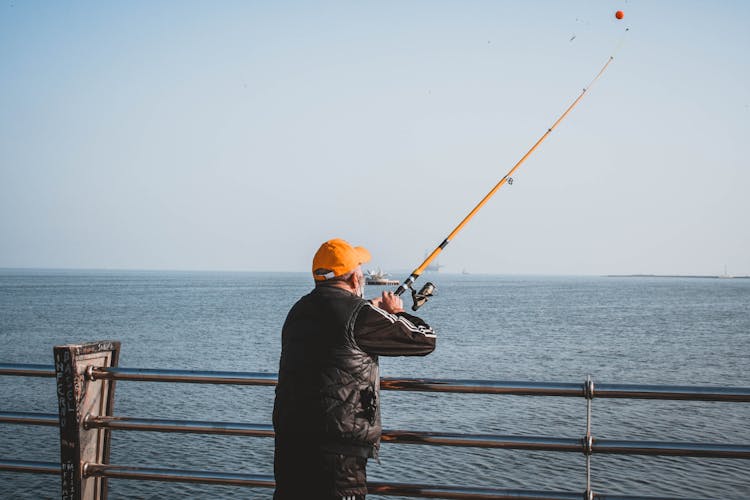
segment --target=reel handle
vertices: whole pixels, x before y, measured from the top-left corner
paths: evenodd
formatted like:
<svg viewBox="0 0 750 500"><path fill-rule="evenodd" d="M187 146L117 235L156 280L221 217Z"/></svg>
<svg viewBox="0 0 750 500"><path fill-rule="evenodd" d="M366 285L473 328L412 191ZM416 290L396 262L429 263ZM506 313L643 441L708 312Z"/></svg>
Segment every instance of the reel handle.
<svg viewBox="0 0 750 500"><path fill-rule="evenodd" d="M400 284L394 292L396 296L402 295L407 289L411 290L412 300L413 301L412 310L417 311L421 306L425 304L430 296L431 298L437 288L433 283L429 282L425 283L419 291L415 291L411 286L417 276L411 275L404 283Z"/></svg>

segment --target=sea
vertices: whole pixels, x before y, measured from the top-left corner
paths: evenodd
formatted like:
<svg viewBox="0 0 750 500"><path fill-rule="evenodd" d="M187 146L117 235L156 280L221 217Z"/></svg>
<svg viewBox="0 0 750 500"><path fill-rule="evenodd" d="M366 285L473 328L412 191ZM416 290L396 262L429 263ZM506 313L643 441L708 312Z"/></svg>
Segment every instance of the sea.
<svg viewBox="0 0 750 500"><path fill-rule="evenodd" d="M589 374L598 383L750 387L750 279L470 275L435 273L419 278L437 284L435 296L417 313L438 331L437 349L430 356L381 358L381 376L582 383ZM53 364L53 346L102 340L121 341L120 367L277 372L280 349L280 330L289 307L313 285L305 273L16 270L0 270L0 363ZM584 492L587 462L582 454L383 443L379 462L369 461L368 478L374 481L490 487L506 489ZM586 432L586 401L572 398L382 391L382 423L387 429L523 436L581 438ZM750 444L750 403L593 399L592 434L600 439ZM591 456L592 489L598 494L727 499L750 499L750 460L671 457L596 455ZM273 439L266 438L113 431L111 459L112 464L272 475ZM274 387L217 386L188 384L117 382L115 415L270 424ZM270 489L110 479L110 499L269 499ZM59 441L56 428L0 424L0 459L59 462ZM54 379L0 376L0 411L57 413ZM0 499L59 499L61 482L57 476L0 472ZM378 296L384 287L367 286L366 297Z"/></svg>

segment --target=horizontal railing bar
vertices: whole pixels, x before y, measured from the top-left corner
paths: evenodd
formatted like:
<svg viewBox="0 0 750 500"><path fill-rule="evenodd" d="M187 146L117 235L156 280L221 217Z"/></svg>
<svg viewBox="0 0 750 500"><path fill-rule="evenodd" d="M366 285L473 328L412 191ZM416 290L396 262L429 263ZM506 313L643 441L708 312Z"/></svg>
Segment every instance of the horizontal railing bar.
<svg viewBox="0 0 750 500"><path fill-rule="evenodd" d="M673 442L641 441L609 440L600 440L594 439L592 450L594 454L644 455L675 456L750 459L750 445L719 444L711 443Z"/></svg>
<svg viewBox="0 0 750 500"><path fill-rule="evenodd" d="M388 377L381 379L381 388L389 390L429 392L471 393L517 395L548 396L581 397L585 395L583 383L528 382L518 381L463 380L459 379L405 379Z"/></svg>
<svg viewBox="0 0 750 500"><path fill-rule="evenodd" d="M382 441L400 444L418 444L427 445L510 449L544 451L577 452L583 452L583 439L535 436L474 435L470 434L429 432L404 431L398 430L383 430Z"/></svg>
<svg viewBox="0 0 750 500"><path fill-rule="evenodd" d="M483 487L419 485L396 483L368 482L368 493L390 496L400 496L426 498L488 500L581 500L586 497L583 492L564 492L517 490L507 490Z"/></svg>
<svg viewBox="0 0 750 500"><path fill-rule="evenodd" d="M0 423L21 424L30 425L59 426L59 416L55 414L32 413L28 412L0 412Z"/></svg>
<svg viewBox="0 0 750 500"><path fill-rule="evenodd" d="M161 382L194 383L270 386L275 386L277 382L277 377L276 373L248 372L214 371L182 370L146 369L138 368L120 368L111 367L107 368L92 368L88 374L93 381L101 379L110 380Z"/></svg>
<svg viewBox="0 0 750 500"><path fill-rule="evenodd" d="M673 497L660 496L656 497L650 496L645 497L643 496L621 495L597 494L593 495L594 500L714 500L716 499L700 498L695 498Z"/></svg>
<svg viewBox="0 0 750 500"><path fill-rule="evenodd" d="M435 392L472 393L549 396L582 397L587 394L583 383L472 380L450 379L421 379L381 378L381 388L388 390ZM91 375L95 378L103 378L119 380L252 385L276 385L277 375L272 373L259 373L177 370L109 368L94 368ZM625 384L597 384L594 397L605 398L689 399L693 396L698 400L750 402L750 388L735 387L668 386Z"/></svg>
<svg viewBox="0 0 750 500"><path fill-rule="evenodd" d="M259 437L274 437L273 425L268 424L260 424L229 422L197 421L162 419L155 419L133 418L129 417L89 416L84 421L84 429L103 428L117 430L168 432L229 435Z"/></svg>
<svg viewBox="0 0 750 500"><path fill-rule="evenodd" d="M585 449L583 439L536 436L506 436L487 434L470 434L429 432L394 430L383 430L382 441L397 444L417 444L441 446L492 448L583 453ZM272 425L225 422L149 419L99 416L86 418L84 424L85 428L103 428L119 430L216 434L262 437L274 437ZM594 439L592 449L593 454L648 455L682 456L750 459L750 445L673 442L610 440Z"/></svg>
<svg viewBox="0 0 750 500"><path fill-rule="evenodd" d="M154 481L198 483L219 485L248 486L275 488L274 476L238 473L203 471L138 467L122 466L103 464L84 463L83 472L85 477L102 477L124 479L153 480Z"/></svg>
<svg viewBox="0 0 750 500"><path fill-rule="evenodd" d="M474 393L517 395L586 397L585 384L544 382L464 380L438 379L411 379L381 378L381 388L393 390L435 392ZM666 385L606 384L596 384L592 397L598 398L620 398L645 399L719 401L750 402L750 387L672 386Z"/></svg>
<svg viewBox="0 0 750 500"><path fill-rule="evenodd" d="M566 452L585 452L584 439L531 436L475 435L446 433L401 431L383 431L383 441L404 444L416 444L471 447ZM746 445L682 442L634 441L618 440L620 441L594 439L591 450L593 454L648 455L750 459L750 445Z"/></svg>
<svg viewBox="0 0 750 500"><path fill-rule="evenodd" d="M381 379L381 387L388 390L519 395L578 397L586 397L585 383L572 383L447 379L409 379L388 377ZM266 386L276 386L277 378L276 373L153 369L131 368L92 368L88 374L94 379L126 380L136 381L224 384ZM670 385L602 384L595 385L593 396L597 398L614 398L682 400L750 402L750 387L674 386ZM0 364L0 375L55 377L53 367L45 365Z"/></svg>
<svg viewBox="0 0 750 500"><path fill-rule="evenodd" d="M658 399L681 400L722 401L750 402L750 387L727 387L693 386L649 385L625 384L602 384L596 384L594 396L598 398Z"/></svg>
<svg viewBox="0 0 750 500"><path fill-rule="evenodd" d="M483 487L453 486L375 482L368 482L369 493L390 496L475 500L493 499L498 500L580 500L585 497L583 492L566 492L511 490ZM84 463L84 473L85 477L102 477L117 479L151 480L156 481L198 483L222 485L275 488L273 476L265 475L173 469L137 467ZM656 500L661 497L614 496L602 494L596 494L592 497L596 500ZM675 500L694 500L692 499L671 499Z"/></svg>
<svg viewBox="0 0 750 500"><path fill-rule="evenodd" d="M34 364L16 364L0 363L0 375L22 376L35 377L46 377L55 378L55 373L54 366L50 365Z"/></svg>
<svg viewBox="0 0 750 500"><path fill-rule="evenodd" d="M527 500L567 500L571 499L582 500L587 498L585 492L564 492L521 490L504 490L491 488L442 486L392 483L368 482L368 492L375 494L430 498L460 499ZM591 499L596 500L708 500L706 499L664 497L624 496L593 493Z"/></svg>
<svg viewBox="0 0 750 500"><path fill-rule="evenodd" d="M57 474L61 474L61 463L34 461L14 460L4 459L0 458L0 471L5 471L21 473Z"/></svg>

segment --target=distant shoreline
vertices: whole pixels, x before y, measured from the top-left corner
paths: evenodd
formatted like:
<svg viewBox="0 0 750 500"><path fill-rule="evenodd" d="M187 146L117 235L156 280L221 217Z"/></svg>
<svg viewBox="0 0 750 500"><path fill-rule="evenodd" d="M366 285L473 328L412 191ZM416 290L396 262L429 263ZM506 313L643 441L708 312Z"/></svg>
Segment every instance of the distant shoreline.
<svg viewBox="0 0 750 500"><path fill-rule="evenodd" d="M310 271L296 270L280 270L222 269L183 269L129 268L93 268L29 267L6 267L0 266L0 273L15 274L31 273L38 274L50 273L59 274L157 274L161 273L172 274L263 274L308 275ZM514 277L585 278L689 278L712 279L750 279L750 275L692 275L650 274L521 274L472 272L468 273L448 272L424 273L423 276L429 276L435 279L439 276L488 277ZM392 271L390 275L408 275L410 270L403 269Z"/></svg>
<svg viewBox="0 0 750 500"><path fill-rule="evenodd" d="M712 279L750 279L750 276L733 276L711 275L668 275L646 274L629 274L625 275L605 275L605 277L616 278L689 278Z"/></svg>

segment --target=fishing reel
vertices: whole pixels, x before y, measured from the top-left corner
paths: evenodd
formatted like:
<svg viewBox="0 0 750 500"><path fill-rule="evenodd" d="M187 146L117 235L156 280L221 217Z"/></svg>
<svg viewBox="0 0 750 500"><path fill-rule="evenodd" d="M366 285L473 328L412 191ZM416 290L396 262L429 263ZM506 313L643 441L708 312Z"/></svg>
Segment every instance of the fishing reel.
<svg viewBox="0 0 750 500"><path fill-rule="evenodd" d="M433 292L436 290L436 286L432 282L428 282L417 292L412 287L411 291L413 303L412 308L413 311L417 311L420 307L426 303L429 298L433 296Z"/></svg>

